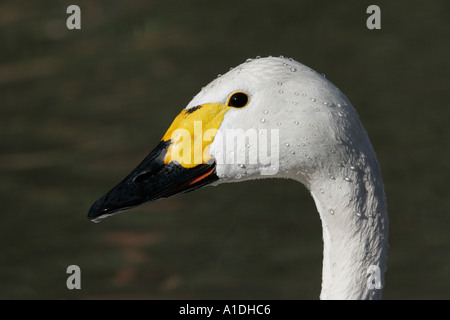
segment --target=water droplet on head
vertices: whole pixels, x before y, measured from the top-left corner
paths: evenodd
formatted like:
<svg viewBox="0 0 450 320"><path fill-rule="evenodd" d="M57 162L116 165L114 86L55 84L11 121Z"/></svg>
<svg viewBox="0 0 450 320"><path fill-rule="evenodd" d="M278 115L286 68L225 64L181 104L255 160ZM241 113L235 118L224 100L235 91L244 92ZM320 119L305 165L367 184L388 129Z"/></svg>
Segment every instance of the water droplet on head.
<svg viewBox="0 0 450 320"><path fill-rule="evenodd" d="M261 118L260 122L263 123L266 121L265 118Z"/></svg>
<svg viewBox="0 0 450 320"><path fill-rule="evenodd" d="M295 154L295 151L293 150L292 149L291 154Z"/></svg>
<svg viewBox="0 0 450 320"><path fill-rule="evenodd" d="M256 59L260 59L262 57L260 56L256 56Z"/></svg>
<svg viewBox="0 0 450 320"><path fill-rule="evenodd" d="M330 175L330 179L335 180L335 177L332 175Z"/></svg>
<svg viewBox="0 0 450 320"><path fill-rule="evenodd" d="M277 122L277 126L281 126L281 122Z"/></svg>
<svg viewBox="0 0 450 320"><path fill-rule="evenodd" d="M334 213L335 213L333 209L329 209L329 213L332 215L334 215Z"/></svg>
<svg viewBox="0 0 450 320"><path fill-rule="evenodd" d="M299 125L299 121L295 120L294 123L295 125Z"/></svg>
<svg viewBox="0 0 450 320"><path fill-rule="evenodd" d="M294 95L297 96L300 94L298 92L294 92Z"/></svg>
<svg viewBox="0 0 450 320"><path fill-rule="evenodd" d="M264 110L263 112L264 114L268 114L268 110Z"/></svg>
<svg viewBox="0 0 450 320"><path fill-rule="evenodd" d="M283 90L279 90L279 93L282 94L283 94L284 91Z"/></svg>
<svg viewBox="0 0 450 320"><path fill-rule="evenodd" d="M315 98L311 98L310 100L311 102L315 102L317 100Z"/></svg>
<svg viewBox="0 0 450 320"><path fill-rule="evenodd" d="M292 67L291 66L290 71L295 72L298 70L294 67Z"/></svg>
<svg viewBox="0 0 450 320"><path fill-rule="evenodd" d="M245 61L248 62L253 61L251 60L253 59L249 58Z"/></svg>
<svg viewBox="0 0 450 320"><path fill-rule="evenodd" d="M350 166L350 169L354 171L356 170L356 167L352 166Z"/></svg>
<svg viewBox="0 0 450 320"><path fill-rule="evenodd" d="M282 86L283 83L282 82L278 82L276 83L280 86Z"/></svg>
<svg viewBox="0 0 450 320"><path fill-rule="evenodd" d="M245 168L246 166L243 164L239 164L237 165L241 168Z"/></svg>
<svg viewBox="0 0 450 320"><path fill-rule="evenodd" d="M344 180L348 182L349 182L353 181L348 177L345 177Z"/></svg>
<svg viewBox="0 0 450 320"><path fill-rule="evenodd" d="M324 191L321 187L320 192L321 193L322 193L323 195Z"/></svg>
<svg viewBox="0 0 450 320"><path fill-rule="evenodd" d="M285 145L287 147L291 146L290 145L290 144L286 142Z"/></svg>

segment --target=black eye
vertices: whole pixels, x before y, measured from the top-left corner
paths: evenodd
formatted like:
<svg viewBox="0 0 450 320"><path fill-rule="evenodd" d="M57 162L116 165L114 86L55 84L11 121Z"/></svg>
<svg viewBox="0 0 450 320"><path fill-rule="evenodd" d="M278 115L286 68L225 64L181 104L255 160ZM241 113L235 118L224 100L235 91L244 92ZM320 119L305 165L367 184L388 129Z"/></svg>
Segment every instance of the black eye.
<svg viewBox="0 0 450 320"><path fill-rule="evenodd" d="M244 107L248 104L249 100L249 98L247 94L242 92L236 92L232 94L228 100L228 104L227 105L231 107L240 108Z"/></svg>

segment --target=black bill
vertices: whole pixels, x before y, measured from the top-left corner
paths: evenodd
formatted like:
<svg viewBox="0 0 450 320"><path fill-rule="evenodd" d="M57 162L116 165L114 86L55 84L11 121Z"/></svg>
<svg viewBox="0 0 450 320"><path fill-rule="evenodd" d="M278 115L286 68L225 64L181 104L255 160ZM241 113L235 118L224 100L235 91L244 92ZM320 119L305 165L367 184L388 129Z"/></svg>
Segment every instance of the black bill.
<svg viewBox="0 0 450 320"><path fill-rule="evenodd" d="M175 162L164 163L164 158L170 145L170 140L166 141L161 141L155 149L122 181L94 203L90 209L87 217L96 223L107 217L140 205L144 203L172 196L190 191L206 185L218 180L215 170L215 162L208 164L200 164L192 168L186 168Z"/></svg>

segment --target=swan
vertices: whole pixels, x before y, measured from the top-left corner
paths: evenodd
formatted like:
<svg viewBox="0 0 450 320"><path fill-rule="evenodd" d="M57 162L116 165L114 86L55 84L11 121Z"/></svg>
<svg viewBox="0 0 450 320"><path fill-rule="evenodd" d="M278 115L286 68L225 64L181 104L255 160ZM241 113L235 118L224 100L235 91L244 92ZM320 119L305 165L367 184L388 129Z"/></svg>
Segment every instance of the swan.
<svg viewBox="0 0 450 320"><path fill-rule="evenodd" d="M263 178L282 178L293 179L303 184L311 193L320 216L323 233L323 257L321 299L380 299L382 295L388 245L388 221L385 196L381 173L375 152L355 109L345 95L323 75L292 59L281 57L252 58L218 77L200 91L175 119L158 145L126 178L93 204L87 217L95 222L141 204L197 189L204 186Z"/></svg>

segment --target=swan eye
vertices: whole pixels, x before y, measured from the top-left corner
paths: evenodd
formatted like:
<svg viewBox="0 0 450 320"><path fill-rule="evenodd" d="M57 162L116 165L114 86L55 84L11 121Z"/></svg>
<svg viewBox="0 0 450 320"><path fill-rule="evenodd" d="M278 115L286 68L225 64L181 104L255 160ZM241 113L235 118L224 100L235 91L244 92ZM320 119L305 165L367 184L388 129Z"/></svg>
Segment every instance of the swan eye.
<svg viewBox="0 0 450 320"><path fill-rule="evenodd" d="M227 105L231 107L240 108L245 107L249 102L249 98L247 94L243 92L235 92L229 97Z"/></svg>

